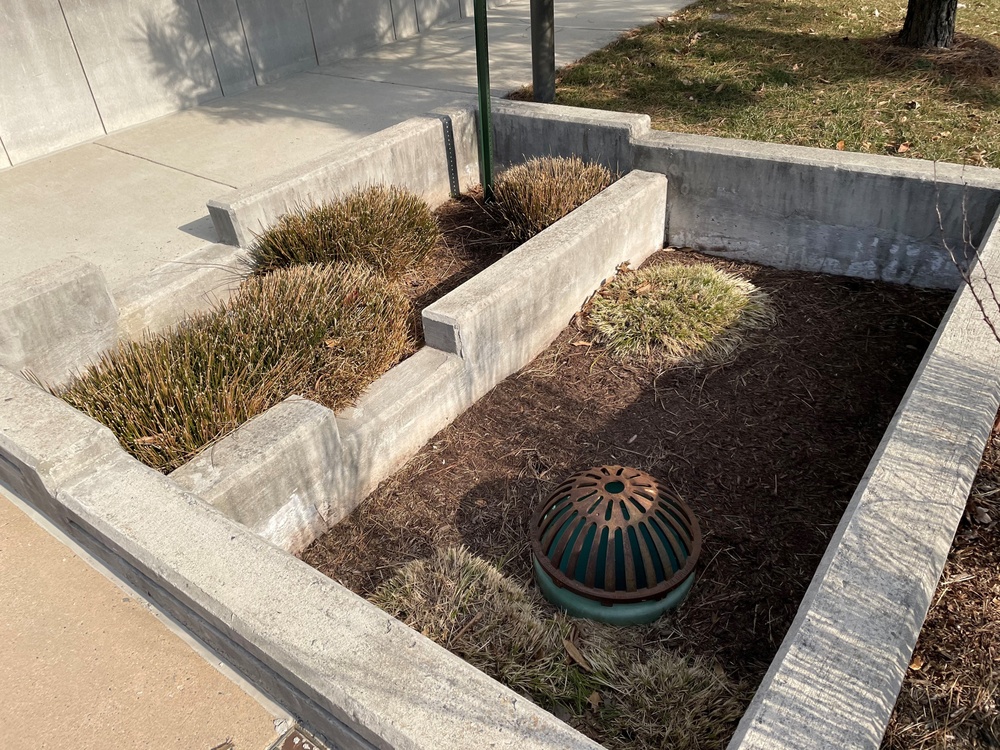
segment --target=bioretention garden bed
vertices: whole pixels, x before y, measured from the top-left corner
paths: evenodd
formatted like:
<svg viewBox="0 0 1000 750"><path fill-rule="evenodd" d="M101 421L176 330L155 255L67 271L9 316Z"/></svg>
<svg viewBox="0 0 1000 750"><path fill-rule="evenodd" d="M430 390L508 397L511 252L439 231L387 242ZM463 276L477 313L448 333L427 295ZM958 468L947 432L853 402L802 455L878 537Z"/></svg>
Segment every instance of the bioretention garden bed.
<svg viewBox="0 0 1000 750"><path fill-rule="evenodd" d="M721 697L708 746L721 746L746 705L730 747L874 747L880 742L997 410L999 355L960 270L977 249L983 259L970 281L982 291L982 272L998 273L1000 180L988 170L652 132L645 117L497 101L494 122L499 161L510 165L538 155L580 156L623 174L621 181L488 268L432 254L435 270L409 278L409 298L422 308L423 347L373 383L353 407L338 413L296 398L276 404L167 477L139 463L96 423L11 373L0 371L0 480L126 577L323 738L346 748L597 747L560 718L613 746L640 747L662 706L627 702L641 693L654 699L678 695L657 665L698 677L710 702ZM661 475L699 514L705 545L691 598L676 614L608 641L609 629L560 619L531 594L523 526L525 515L568 472L614 461ZM745 276L770 296L776 322L749 332L735 358L713 365L665 367L611 359L577 312L625 260L636 266L703 263ZM480 579L522 602L525 623L536 623L560 677L575 682L574 700L551 700L503 674L519 696L449 653L353 592L387 603L407 590L396 575L461 546L503 571L502 580L480 567ZM452 112L410 121L364 141L348 157L320 160L208 205L221 237L240 245L284 213L366 184L401 185L436 206L476 184L474 113ZM349 591L284 551L327 532L304 556L348 585ZM484 623L471 615L431 637L458 643ZM642 731L622 726L623 706L641 711ZM452 203L456 224L465 230L477 224ZM497 670L463 652L487 674Z"/></svg>

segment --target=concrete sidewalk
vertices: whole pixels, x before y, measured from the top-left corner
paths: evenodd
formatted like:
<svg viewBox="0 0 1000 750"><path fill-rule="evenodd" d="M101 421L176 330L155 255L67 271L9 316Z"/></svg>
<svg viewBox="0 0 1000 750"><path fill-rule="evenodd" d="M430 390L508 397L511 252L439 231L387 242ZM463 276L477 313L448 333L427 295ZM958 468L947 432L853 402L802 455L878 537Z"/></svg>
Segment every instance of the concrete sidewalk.
<svg viewBox="0 0 1000 750"><path fill-rule="evenodd" d="M437 107L472 103L476 78L472 22L467 19L332 65L314 68L236 96L223 98L0 172L0 283L10 281L73 254L100 265L113 289L133 278L216 240L205 202L331 151L338 152L355 140ZM611 41L623 31L672 12L685 4L679 1L557 0L557 64L564 65ZM490 26L493 92L496 96L530 82L529 0L517 0L491 11Z"/></svg>
<svg viewBox="0 0 1000 750"><path fill-rule="evenodd" d="M204 659L150 610L143 600L114 583L40 526L0 489L0 648L0 722L5 750L36 750L40 748L187 750L210 750L221 746L235 750L264 750L272 745L289 722L277 711L267 709Z"/></svg>

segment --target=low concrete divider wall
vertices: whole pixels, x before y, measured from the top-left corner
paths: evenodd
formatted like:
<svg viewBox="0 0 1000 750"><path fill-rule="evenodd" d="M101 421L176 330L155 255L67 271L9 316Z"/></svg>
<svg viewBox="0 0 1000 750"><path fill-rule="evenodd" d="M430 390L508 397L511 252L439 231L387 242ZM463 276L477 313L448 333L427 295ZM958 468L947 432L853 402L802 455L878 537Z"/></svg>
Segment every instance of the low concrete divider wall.
<svg viewBox="0 0 1000 750"><path fill-rule="evenodd" d="M519 102L497 102L495 120L497 160L505 165L535 156L578 156L607 165L663 173L671 180L664 234L671 245L692 247L702 252L789 269L828 273L931 287L956 289L961 278L946 245L954 250L959 263L971 258L1000 202L1000 182L996 170L933 162L653 131L646 116Z"/></svg>
<svg viewBox="0 0 1000 750"><path fill-rule="evenodd" d="M965 287L956 296L837 529L785 639L729 747L733 750L800 750L807 748L879 748L967 500L1000 403L1000 346L984 320L971 290ZM1000 228L995 220L981 251L972 281L979 294L990 300L985 278L1000 279Z"/></svg>
<svg viewBox="0 0 1000 750"><path fill-rule="evenodd" d="M266 541L123 452L109 431L64 403L10 373L0 370L0 484L45 513L67 534L124 577L334 747L349 749L463 750L481 745L502 750L546 750L568 748L596 750L599 746L549 714L315 570Z"/></svg>
<svg viewBox="0 0 1000 750"><path fill-rule="evenodd" d="M246 187L222 199L209 201L208 208L221 242L247 248L257 234L275 222L279 217L296 209L339 197L355 187L380 183L403 187L421 196L433 206L479 182L476 151L475 118L471 111L457 110L412 119L362 139L352 146L350 156L335 159L328 154L275 177Z"/></svg>
<svg viewBox="0 0 1000 750"><path fill-rule="evenodd" d="M504 378L528 364L557 337L585 301L623 261L636 266L662 246L661 231L666 198L666 179L662 176L634 172L424 310L426 347L379 378L353 407L335 416L332 411L302 399L286 400L208 448L169 476L177 483L285 549L297 554L334 523L346 517L377 485L398 470L436 434Z"/></svg>

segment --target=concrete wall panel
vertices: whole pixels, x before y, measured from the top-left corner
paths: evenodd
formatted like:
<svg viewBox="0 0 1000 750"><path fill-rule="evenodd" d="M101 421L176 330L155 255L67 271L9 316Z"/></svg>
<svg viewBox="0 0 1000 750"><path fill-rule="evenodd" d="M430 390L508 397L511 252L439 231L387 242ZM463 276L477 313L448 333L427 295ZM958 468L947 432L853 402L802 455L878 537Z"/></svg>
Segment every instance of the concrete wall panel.
<svg viewBox="0 0 1000 750"><path fill-rule="evenodd" d="M4 147L1 138L0 141L0 170L11 166L11 164L6 151Z"/></svg>
<svg viewBox="0 0 1000 750"><path fill-rule="evenodd" d="M237 0L198 0L207 31L212 53L223 93L228 96L240 93L256 86L256 80L244 32Z"/></svg>
<svg viewBox="0 0 1000 750"><path fill-rule="evenodd" d="M4 0L0 9L0 135L10 159L16 163L104 134L103 127L57 0ZM8 158L0 148L0 167L9 165Z"/></svg>
<svg viewBox="0 0 1000 750"><path fill-rule="evenodd" d="M110 132L172 112L222 95L197 0L105 0L98 4L85 0L63 0L62 5L106 128Z"/></svg>
<svg viewBox="0 0 1000 750"><path fill-rule="evenodd" d="M395 37L398 40L414 36L419 33L419 27L417 17L415 0L391 0Z"/></svg>
<svg viewBox="0 0 1000 750"><path fill-rule="evenodd" d="M416 10L420 30L423 31L433 26L457 20L461 18L460 0L416 0Z"/></svg>
<svg viewBox="0 0 1000 750"><path fill-rule="evenodd" d="M249 49L259 84L264 84L290 72L306 69L317 64L306 0L286 0L282 3L271 0L238 0Z"/></svg>
<svg viewBox="0 0 1000 750"><path fill-rule="evenodd" d="M319 62L324 63L353 56L365 49L394 40L393 19L391 0L368 0L361 4L349 4L339 0L307 0L313 35Z"/></svg>

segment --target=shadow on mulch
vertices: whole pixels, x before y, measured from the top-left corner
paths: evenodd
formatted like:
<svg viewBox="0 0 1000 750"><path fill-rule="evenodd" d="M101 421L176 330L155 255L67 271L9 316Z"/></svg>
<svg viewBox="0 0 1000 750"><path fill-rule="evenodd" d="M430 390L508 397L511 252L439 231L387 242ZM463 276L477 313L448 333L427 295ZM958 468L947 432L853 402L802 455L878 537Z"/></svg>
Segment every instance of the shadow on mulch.
<svg viewBox="0 0 1000 750"><path fill-rule="evenodd" d="M531 581L530 559L525 530L533 506L571 472L606 463L636 466L669 482L700 517L705 544L692 597L678 613L664 619L649 635L665 646L716 659L730 676L757 684L772 659L833 532L916 369L952 294L837 277L778 270L677 251L659 253L649 262L704 262L745 276L770 294L779 314L775 328L753 334L733 363L709 369L674 368L659 375L654 369L617 364L590 345L586 332L574 325L522 372L507 379L436 437L398 474L384 483L357 511L306 550L302 559L363 595L368 595L399 566L438 547L463 544L522 582Z"/></svg>

